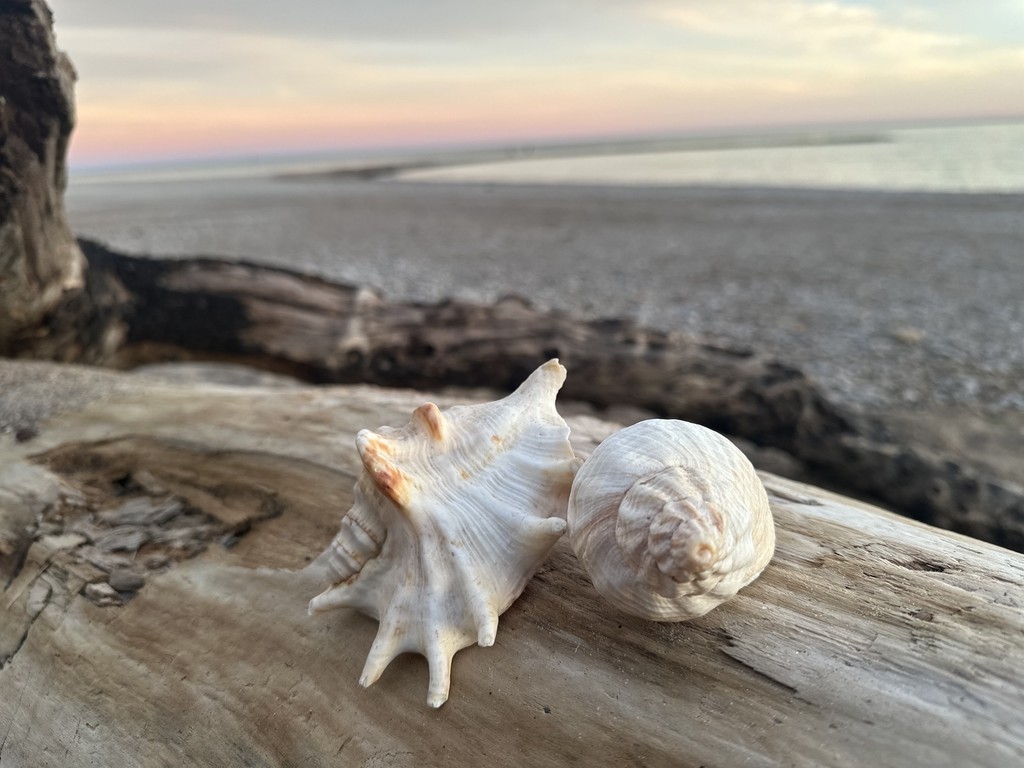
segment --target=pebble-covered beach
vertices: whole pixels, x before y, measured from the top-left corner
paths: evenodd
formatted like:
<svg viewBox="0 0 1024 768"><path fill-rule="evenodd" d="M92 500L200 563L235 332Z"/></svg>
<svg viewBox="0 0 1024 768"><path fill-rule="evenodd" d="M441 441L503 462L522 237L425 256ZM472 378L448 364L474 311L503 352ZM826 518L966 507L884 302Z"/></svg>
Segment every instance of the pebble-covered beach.
<svg viewBox="0 0 1024 768"><path fill-rule="evenodd" d="M487 301L506 294L524 295L537 304L584 316L629 316L649 325L692 332L723 344L753 348L798 366L815 377L830 395L858 407L909 410L951 407L991 414L1024 411L1024 196L715 189L540 186L250 179L194 182L71 185L67 199L74 231L123 250L167 256L207 254L271 263L375 287L392 298L434 301L453 296Z"/></svg>

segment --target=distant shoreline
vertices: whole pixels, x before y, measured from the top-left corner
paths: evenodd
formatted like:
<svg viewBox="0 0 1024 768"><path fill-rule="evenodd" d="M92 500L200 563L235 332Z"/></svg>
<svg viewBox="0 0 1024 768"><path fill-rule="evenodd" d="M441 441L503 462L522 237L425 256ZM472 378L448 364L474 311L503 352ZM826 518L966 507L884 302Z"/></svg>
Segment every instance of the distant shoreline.
<svg viewBox="0 0 1024 768"><path fill-rule="evenodd" d="M71 177L72 187L177 183L217 183L227 180L268 181L284 185L339 183L474 183L488 185L652 187L760 188L994 194L1024 194L1024 168L1019 161L1019 148L1024 141L1024 122L992 125L878 130L809 130L772 133L553 143L497 147L369 153L206 162L198 165L165 166Z"/></svg>
<svg viewBox="0 0 1024 768"><path fill-rule="evenodd" d="M695 152L740 149L765 149L888 143L892 140L889 131L809 129L780 133L737 134L513 144L482 148L393 151L312 157L242 158L130 166L105 169L72 170L70 178L75 184L98 184L241 178L268 178L287 181L326 180L351 181L373 181L394 178L410 171L452 168L514 161L619 156L639 156L673 152Z"/></svg>
<svg viewBox="0 0 1024 768"><path fill-rule="evenodd" d="M927 402L1024 413L1019 384L1024 358L1020 342L1021 249L1024 227L1019 215L1023 194L967 194L690 186L648 187L443 183L282 183L267 178L196 184L71 187L66 200L74 231L128 252L170 256L208 254L275 264L341 281L373 286L394 299L435 302L448 297L485 301L510 293L527 296L537 304L588 317L622 316L656 328L678 330L770 353L806 369L846 402L911 409Z"/></svg>
<svg viewBox="0 0 1024 768"><path fill-rule="evenodd" d="M742 149L764 149L887 143L893 140L887 132L866 132L832 133L825 131L808 131L799 133L776 135L771 134L693 137L650 140L583 142L567 144L540 144L481 150L467 150L437 153L424 157L343 165L322 170L277 173L272 175L273 180L302 181L317 179L349 181L373 181L398 177L410 171L447 168L517 161L647 155L675 152L697 152Z"/></svg>

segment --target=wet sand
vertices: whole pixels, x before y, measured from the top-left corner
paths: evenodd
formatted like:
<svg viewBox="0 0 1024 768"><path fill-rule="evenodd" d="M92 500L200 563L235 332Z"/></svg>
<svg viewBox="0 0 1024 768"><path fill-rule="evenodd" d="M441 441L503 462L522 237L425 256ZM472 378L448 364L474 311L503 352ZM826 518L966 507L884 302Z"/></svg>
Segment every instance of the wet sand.
<svg viewBox="0 0 1024 768"><path fill-rule="evenodd" d="M647 325L690 332L726 345L752 348L797 366L816 378L830 397L853 407L885 415L924 444L986 463L1020 483L1024 465L1024 195L983 195L841 192L750 189L590 187L252 179L222 181L71 185L66 199L75 231L126 251L167 256L214 255L274 264L374 287L393 298L434 301L453 296L488 301L509 293L525 296L538 305L588 317L629 316Z"/></svg>

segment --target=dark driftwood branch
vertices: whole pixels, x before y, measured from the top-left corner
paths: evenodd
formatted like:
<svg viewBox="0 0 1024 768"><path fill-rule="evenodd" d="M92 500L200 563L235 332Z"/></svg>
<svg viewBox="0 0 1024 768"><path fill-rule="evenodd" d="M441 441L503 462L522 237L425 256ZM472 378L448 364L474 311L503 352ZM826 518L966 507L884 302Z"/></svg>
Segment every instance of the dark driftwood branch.
<svg viewBox="0 0 1024 768"><path fill-rule="evenodd" d="M559 356L571 370L566 395L599 405L627 404L694 421L788 452L805 464L820 482L880 501L918 518L1024 551L1024 491L917 447L909 447L887 437L880 424L853 417L826 400L801 372L750 353L721 349L620 321L587 323L511 300L489 307L456 302L433 305L392 303L368 291L266 267L209 260L163 261L131 258L87 242L88 269L70 233L63 208L64 154L73 121L72 69L56 48L43 0L5 0L0 3L0 217L0 354L121 365L156 359L210 358L239 360L321 382L369 382L430 388L444 385L510 387L546 358Z"/></svg>
<svg viewBox="0 0 1024 768"><path fill-rule="evenodd" d="M724 432L786 451L804 463L819 481L846 492L882 502L915 518L1024 551L1024 491L922 449L893 442L881 424L849 413L824 398L813 382L798 370L752 353L702 344L688 336L652 330L621 320L586 322L555 312L538 311L519 299L507 299L492 306L456 301L432 304L392 302L365 288L334 283L272 267L208 259L164 260L138 258L116 253L95 242L80 242L89 262L90 307L79 300L52 318L53 328L79 327L78 359L126 367L145 362L202 358L242 362L323 383L364 382L429 389L447 386L512 388L545 359L558 356L570 371L564 395L600 406L635 405L662 415L699 422Z"/></svg>
<svg viewBox="0 0 1024 768"><path fill-rule="evenodd" d="M80 289L83 260L69 228L63 204L63 193L66 181L65 155L74 119L73 85L75 73L67 57L57 50L50 24L50 12L42 0L1 0L0 5L0 355L9 354L11 337L39 336L43 319L62 299L66 292Z"/></svg>

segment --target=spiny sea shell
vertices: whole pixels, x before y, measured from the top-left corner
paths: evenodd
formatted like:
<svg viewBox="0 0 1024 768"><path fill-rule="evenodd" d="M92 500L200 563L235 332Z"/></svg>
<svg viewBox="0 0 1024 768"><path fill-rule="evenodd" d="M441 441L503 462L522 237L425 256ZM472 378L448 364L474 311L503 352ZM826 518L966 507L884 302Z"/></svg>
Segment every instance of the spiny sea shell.
<svg viewBox="0 0 1024 768"><path fill-rule="evenodd" d="M648 420L619 431L602 442L578 472L571 491L568 513L569 536L574 550L591 577L597 590L618 608L631 614L658 621L678 621L698 617L731 597L757 577L772 558L775 540L774 526L766 492L748 459L723 436L699 425L673 420Z"/></svg>
<svg viewBox="0 0 1024 768"><path fill-rule="evenodd" d="M342 520L340 531L324 555L333 585L310 602L310 613L349 605L379 620L380 625L359 682L371 686L398 654L411 651L425 655L431 671L427 704L437 708L448 699L452 656L475 642L484 647L494 643L499 615L512 604L566 527L564 517L571 481L579 465L568 442L569 428L555 409L555 397L565 378L565 369L554 359L540 367L510 396L492 403L453 407L443 412L430 403L415 409L411 423L400 429L361 430L355 441L365 469L356 483L354 505Z"/></svg>

